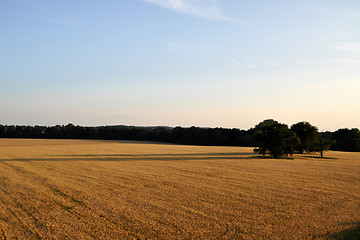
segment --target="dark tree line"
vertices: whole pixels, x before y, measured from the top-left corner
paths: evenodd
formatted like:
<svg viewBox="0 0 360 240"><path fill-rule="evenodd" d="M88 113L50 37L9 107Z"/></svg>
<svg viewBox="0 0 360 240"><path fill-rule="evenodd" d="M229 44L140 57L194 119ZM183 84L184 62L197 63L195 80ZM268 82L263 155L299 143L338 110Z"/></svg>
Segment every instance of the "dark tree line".
<svg viewBox="0 0 360 240"><path fill-rule="evenodd" d="M265 154L271 151L273 156L290 155L294 153L298 153L318 151L319 152L321 148L342 151L360 151L360 133L359 129L340 129L334 132L329 132L319 133L316 127L307 122L299 122L289 127L274 120L270 119L260 123L253 128L246 130L222 128L208 128L192 127L188 128L178 127L173 128L169 127L147 127L125 126L106 126L90 127L76 126L72 124L52 126L14 126L0 125L0 138L38 138L61 139L93 139L116 140L130 140L155 141L175 143L191 145L226 146L241 146L258 147L259 153Z"/></svg>
<svg viewBox="0 0 360 240"><path fill-rule="evenodd" d="M356 128L350 129L345 129L347 128L343 129L340 129L336 131L332 134L332 137L334 141L334 143L331 147L331 149L341 151L345 151L356 152L360 151L360 130Z"/></svg>
<svg viewBox="0 0 360 240"><path fill-rule="evenodd" d="M238 146L255 146L254 138L251 130L246 131L237 129L215 128L207 128L193 127L187 128L177 127L173 128L167 127L146 127L124 126L108 126L90 127L74 126L72 123L67 125L60 125L48 127L42 126L8 126L0 125L0 138L37 138L60 139L93 139L116 140L129 140L152 141L168 142L191 145L201 145Z"/></svg>

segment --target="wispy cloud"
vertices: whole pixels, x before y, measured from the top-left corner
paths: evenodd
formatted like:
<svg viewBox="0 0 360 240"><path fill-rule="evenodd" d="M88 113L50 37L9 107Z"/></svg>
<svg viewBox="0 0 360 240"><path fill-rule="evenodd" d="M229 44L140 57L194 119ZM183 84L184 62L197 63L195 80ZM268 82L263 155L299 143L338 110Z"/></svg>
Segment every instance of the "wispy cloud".
<svg viewBox="0 0 360 240"><path fill-rule="evenodd" d="M236 68L245 68L252 69L260 67L278 67L284 64L282 59L273 59L265 57L259 56L253 56L251 57L243 57L239 59L232 59L231 61L232 65Z"/></svg>
<svg viewBox="0 0 360 240"><path fill-rule="evenodd" d="M241 68L243 66L242 62L236 59L232 59L231 61L232 65L236 68Z"/></svg>
<svg viewBox="0 0 360 240"><path fill-rule="evenodd" d="M326 63L330 63L346 65L348 66L353 65L359 65L360 63L360 59L358 58L334 58L332 59L328 59L326 62Z"/></svg>
<svg viewBox="0 0 360 240"><path fill-rule="evenodd" d="M257 68L257 65L251 64L246 64L245 67L246 68L252 69Z"/></svg>
<svg viewBox="0 0 360 240"><path fill-rule="evenodd" d="M360 51L360 43L354 43L349 42L345 43L340 43L332 44L330 47L330 48L344 51L349 52L355 53L359 53Z"/></svg>
<svg viewBox="0 0 360 240"><path fill-rule="evenodd" d="M211 20L223 21L230 22L246 26L253 28L257 28L251 24L244 21L226 16L222 13L219 5L218 0L141 0L141 1L153 4L166 9L179 13L189 15L200 18Z"/></svg>
<svg viewBox="0 0 360 240"><path fill-rule="evenodd" d="M271 66L279 66L283 64L283 61L280 59L276 59L274 60L268 60L264 61L264 65Z"/></svg>
<svg viewBox="0 0 360 240"><path fill-rule="evenodd" d="M258 67L257 65L253 64L247 64L243 62L238 60L239 59L232 59L231 61L232 65L236 68L241 68L254 69Z"/></svg>
<svg viewBox="0 0 360 240"><path fill-rule="evenodd" d="M45 4L47 3L40 3L39 1L29 0L13 0L16 2L30 6L40 9L46 9L49 7Z"/></svg>
<svg viewBox="0 0 360 240"><path fill-rule="evenodd" d="M177 51L181 48L181 44L177 42L171 42L169 43L168 43L167 47L169 51L173 52Z"/></svg>
<svg viewBox="0 0 360 240"><path fill-rule="evenodd" d="M353 4L346 5L342 5L342 7L329 7L329 5L322 5L312 4L305 7L308 9L313 10L317 12L317 13L321 12L333 15L333 14L338 15L342 15L348 17L353 17L357 18L360 17L360 11L358 10L360 5L356 6L352 5Z"/></svg>
<svg viewBox="0 0 360 240"><path fill-rule="evenodd" d="M63 25L73 25L73 23L74 21L70 19L43 19L43 21L50 24Z"/></svg>

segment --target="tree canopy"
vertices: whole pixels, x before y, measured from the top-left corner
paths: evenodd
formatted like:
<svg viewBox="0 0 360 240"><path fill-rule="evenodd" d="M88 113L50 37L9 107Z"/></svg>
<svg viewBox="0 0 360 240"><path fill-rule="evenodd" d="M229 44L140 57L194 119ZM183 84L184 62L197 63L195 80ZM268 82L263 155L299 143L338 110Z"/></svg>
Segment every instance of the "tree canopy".
<svg viewBox="0 0 360 240"><path fill-rule="evenodd" d="M352 128L354 129L350 129L344 128L346 129L340 129L334 132L333 137L333 139L335 143L332 147L334 150L355 152L360 151L360 130L358 129Z"/></svg>
<svg viewBox="0 0 360 240"><path fill-rule="evenodd" d="M286 124L282 124L272 119L268 119L258 124L255 128L255 137L258 149L254 150L263 155L268 154L275 158L279 158L285 156L290 155L290 156L294 154L295 150L299 143L299 140L294 132L290 130Z"/></svg>
<svg viewBox="0 0 360 240"><path fill-rule="evenodd" d="M299 138L300 142L296 147L296 151L299 153L308 152L313 152L318 150L319 148L319 144L320 138L318 130L315 126L313 126L308 122L303 121L292 125L291 129L296 135Z"/></svg>

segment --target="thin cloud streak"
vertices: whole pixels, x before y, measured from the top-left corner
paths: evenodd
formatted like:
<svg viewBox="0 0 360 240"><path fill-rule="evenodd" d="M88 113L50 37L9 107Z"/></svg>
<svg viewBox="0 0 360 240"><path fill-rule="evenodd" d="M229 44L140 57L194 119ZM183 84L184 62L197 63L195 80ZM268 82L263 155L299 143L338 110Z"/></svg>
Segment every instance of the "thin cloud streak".
<svg viewBox="0 0 360 240"><path fill-rule="evenodd" d="M349 52L358 53L360 52L360 43L353 43L347 42L349 43L340 43L334 44L329 48L340 50Z"/></svg>
<svg viewBox="0 0 360 240"><path fill-rule="evenodd" d="M65 18L61 19L42 19L42 21L50 24L65 25L74 25L76 21L74 19L66 18L68 19Z"/></svg>
<svg viewBox="0 0 360 240"><path fill-rule="evenodd" d="M231 61L232 65L236 68L245 68L252 69L260 67L278 67L284 64L282 59L270 59L266 57L258 56L256 57L243 57L240 59L232 59Z"/></svg>
<svg viewBox="0 0 360 240"><path fill-rule="evenodd" d="M167 46L169 51L172 52L178 51L181 47L181 44L177 42L169 42Z"/></svg>
<svg viewBox="0 0 360 240"><path fill-rule="evenodd" d="M189 0L140 0L148 3L179 13L189 15L200 18L211 20L229 22L245 26L252 28L258 28L251 24L241 20L234 18L228 17L222 14L220 10L219 5L217 0L201 0L197 1Z"/></svg>

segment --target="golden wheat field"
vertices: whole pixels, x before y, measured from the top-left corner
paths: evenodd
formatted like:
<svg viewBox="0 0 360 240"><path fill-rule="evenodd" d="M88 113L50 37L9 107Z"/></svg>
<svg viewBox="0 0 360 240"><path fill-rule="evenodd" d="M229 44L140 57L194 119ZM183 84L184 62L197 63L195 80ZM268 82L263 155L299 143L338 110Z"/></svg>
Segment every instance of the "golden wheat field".
<svg viewBox="0 0 360 240"><path fill-rule="evenodd" d="M326 159L320 159L310 155L298 155L291 159L279 159L261 158L253 154L252 148L187 146L136 142L72 140L40 140L0 139L0 239L7 239L342 239L359 239L360 207L360 153L325 152Z"/></svg>

